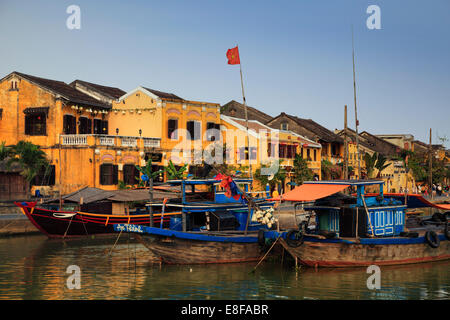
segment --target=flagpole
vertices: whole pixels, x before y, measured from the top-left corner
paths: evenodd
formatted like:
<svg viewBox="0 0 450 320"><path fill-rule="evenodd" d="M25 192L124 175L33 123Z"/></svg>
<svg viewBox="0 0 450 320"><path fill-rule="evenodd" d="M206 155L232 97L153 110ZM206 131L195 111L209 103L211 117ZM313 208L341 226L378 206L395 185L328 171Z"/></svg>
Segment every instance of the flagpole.
<svg viewBox="0 0 450 320"><path fill-rule="evenodd" d="M251 156L249 140L248 123L248 113L247 108L245 95L244 90L243 80L242 67L241 61L239 61L240 68L241 86L242 90L243 100L245 115L246 124L247 142L248 158L249 164L250 178L253 179L252 167L251 162ZM253 189L252 184L250 186L251 189ZM238 45L235 46L238 47Z"/></svg>

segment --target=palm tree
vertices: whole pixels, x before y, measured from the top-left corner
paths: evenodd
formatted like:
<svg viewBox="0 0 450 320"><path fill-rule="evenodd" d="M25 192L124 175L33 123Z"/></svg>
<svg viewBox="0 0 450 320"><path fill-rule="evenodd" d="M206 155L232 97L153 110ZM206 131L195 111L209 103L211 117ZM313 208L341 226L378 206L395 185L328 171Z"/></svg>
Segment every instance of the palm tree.
<svg viewBox="0 0 450 320"><path fill-rule="evenodd" d="M156 177L160 174L163 173L163 170L159 170L155 172L153 172L152 165L152 161L150 158L147 162L145 167L137 166L136 164L136 169L142 173L141 180L144 181L144 186L148 180L149 184L149 201L153 203L153 182ZM150 215L150 226L153 227L153 207L149 205Z"/></svg>
<svg viewBox="0 0 450 320"><path fill-rule="evenodd" d="M26 141L19 141L16 145L11 147L11 156L7 163L7 167L10 168L13 163L17 163L22 169L21 174L27 182L31 182L36 175L44 168L47 169L49 165L46 154L38 146Z"/></svg>
<svg viewBox="0 0 450 320"><path fill-rule="evenodd" d="M376 168L378 171L376 178L380 177L382 171L387 168L391 164L386 164L387 160L387 158L380 154L376 153L375 153L371 156L370 154L366 153L365 152L364 158L367 174L368 179L373 178L373 174Z"/></svg>
<svg viewBox="0 0 450 320"><path fill-rule="evenodd" d="M371 156L369 153L365 153L364 156L364 160L368 179L372 178L373 173L375 169L375 165L377 160L378 155L379 154L375 153Z"/></svg>
<svg viewBox="0 0 450 320"><path fill-rule="evenodd" d="M386 164L387 158L380 154L378 154L377 159L377 161L375 165L375 168L379 170L378 171L377 178L379 178L381 174L381 172L389 166L390 166L390 164Z"/></svg>
<svg viewBox="0 0 450 320"><path fill-rule="evenodd" d="M171 160L169 160L169 163L167 169L166 167L166 171L168 174L168 179L183 179L183 173L186 171L188 164L186 164L178 169L178 171Z"/></svg>

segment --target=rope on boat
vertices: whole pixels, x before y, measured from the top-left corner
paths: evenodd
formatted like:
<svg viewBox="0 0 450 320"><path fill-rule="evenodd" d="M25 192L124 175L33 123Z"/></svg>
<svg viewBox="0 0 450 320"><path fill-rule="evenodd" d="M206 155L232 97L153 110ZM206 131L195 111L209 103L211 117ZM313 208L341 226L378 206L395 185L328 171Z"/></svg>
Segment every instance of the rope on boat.
<svg viewBox="0 0 450 320"><path fill-rule="evenodd" d="M272 245L263 257L254 268L250 273L256 272L255 271L256 269L259 265L266 257L270 251L271 251L274 246L278 241L280 239L281 235L273 242L273 244Z"/></svg>

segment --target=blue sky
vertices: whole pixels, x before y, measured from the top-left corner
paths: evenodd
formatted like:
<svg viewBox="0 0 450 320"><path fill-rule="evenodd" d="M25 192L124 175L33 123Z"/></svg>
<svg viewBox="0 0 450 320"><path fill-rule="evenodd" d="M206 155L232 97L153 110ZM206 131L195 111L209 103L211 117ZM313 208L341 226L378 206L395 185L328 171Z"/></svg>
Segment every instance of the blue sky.
<svg viewBox="0 0 450 320"><path fill-rule="evenodd" d="M225 53L230 48L239 45L247 103L273 116L283 111L304 118L310 118L330 129L342 128L344 104L349 107L349 123L353 126L354 116L351 39L351 28L353 24L355 41L358 116L360 123L359 130L376 134L411 133L418 139L428 143L429 128L433 128L433 143L439 143L438 136L450 138L450 0L418 1L363 1L358 0L234 1L195 0L185 1L42 1L0 0L0 38L2 45L0 52L0 75L4 76L14 70L38 76L70 82L77 79L118 87L128 91L140 85L174 93L186 99L214 102L223 104L233 99L242 102L239 67L228 65ZM81 30L69 30L66 26L66 8L73 3L81 8ZM366 26L368 5L378 5L381 10L381 30L369 30Z"/></svg>

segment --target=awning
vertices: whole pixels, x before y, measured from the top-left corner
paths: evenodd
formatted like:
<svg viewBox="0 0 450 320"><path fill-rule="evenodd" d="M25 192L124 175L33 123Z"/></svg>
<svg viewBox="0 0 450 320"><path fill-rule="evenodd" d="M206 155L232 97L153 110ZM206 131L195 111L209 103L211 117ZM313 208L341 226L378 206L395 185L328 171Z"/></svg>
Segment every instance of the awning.
<svg viewBox="0 0 450 320"><path fill-rule="evenodd" d="M286 193L280 196L282 201L294 201L298 202L303 201L313 201L318 199L323 198L343 190L351 185L333 184L303 184ZM280 200L280 197L276 197L269 200Z"/></svg>
<svg viewBox="0 0 450 320"><path fill-rule="evenodd" d="M24 114L30 114L41 113L45 113L47 117L48 113L49 107L30 107L23 110Z"/></svg>

